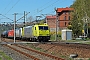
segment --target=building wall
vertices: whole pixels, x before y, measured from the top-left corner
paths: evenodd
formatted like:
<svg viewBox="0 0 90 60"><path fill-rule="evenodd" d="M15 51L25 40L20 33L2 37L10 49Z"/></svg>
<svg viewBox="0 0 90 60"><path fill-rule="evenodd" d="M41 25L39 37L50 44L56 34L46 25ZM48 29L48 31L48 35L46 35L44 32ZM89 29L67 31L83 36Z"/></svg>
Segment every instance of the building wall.
<svg viewBox="0 0 90 60"><path fill-rule="evenodd" d="M50 17L48 20L47 18L47 24L48 24L50 28L55 28L56 26L56 19L54 18L51 19Z"/></svg>
<svg viewBox="0 0 90 60"><path fill-rule="evenodd" d="M69 25L71 18L70 11L63 11L62 13L58 13L60 14L58 18L59 26L61 28L67 27Z"/></svg>
<svg viewBox="0 0 90 60"><path fill-rule="evenodd" d="M46 19L46 21L50 29L50 31L55 31L56 27L56 16L54 16L50 15L52 16L47 16Z"/></svg>
<svg viewBox="0 0 90 60"><path fill-rule="evenodd" d="M56 19L57 17L58 18L57 26L58 24L57 28L61 30L64 29L66 29L71 21L72 18L70 17L72 17L71 12L74 10L71 8L65 7L67 8L57 8L56 14L58 14L58 16L56 17L54 14L54 16L50 16L46 17L47 24L48 24L50 29L53 30L55 30L56 29ZM55 29L54 29L54 28L55 28Z"/></svg>

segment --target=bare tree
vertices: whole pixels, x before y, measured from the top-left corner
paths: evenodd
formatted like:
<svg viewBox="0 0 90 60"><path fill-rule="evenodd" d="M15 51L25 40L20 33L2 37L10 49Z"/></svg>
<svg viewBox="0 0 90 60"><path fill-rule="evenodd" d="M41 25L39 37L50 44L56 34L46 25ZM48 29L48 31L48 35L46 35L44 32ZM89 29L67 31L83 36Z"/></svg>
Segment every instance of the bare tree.
<svg viewBox="0 0 90 60"><path fill-rule="evenodd" d="M33 19L32 15L31 17L30 15L27 19L27 22L31 22Z"/></svg>

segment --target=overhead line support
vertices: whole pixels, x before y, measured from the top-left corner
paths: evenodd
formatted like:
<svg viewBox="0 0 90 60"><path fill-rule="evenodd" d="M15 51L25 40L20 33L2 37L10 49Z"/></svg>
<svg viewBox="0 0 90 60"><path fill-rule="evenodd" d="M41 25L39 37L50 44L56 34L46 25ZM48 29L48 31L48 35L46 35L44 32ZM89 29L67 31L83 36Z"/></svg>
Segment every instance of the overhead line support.
<svg viewBox="0 0 90 60"><path fill-rule="evenodd" d="M17 13L14 13L14 44L16 42L15 37L16 39L16 29L15 31L16 27L16 17Z"/></svg>

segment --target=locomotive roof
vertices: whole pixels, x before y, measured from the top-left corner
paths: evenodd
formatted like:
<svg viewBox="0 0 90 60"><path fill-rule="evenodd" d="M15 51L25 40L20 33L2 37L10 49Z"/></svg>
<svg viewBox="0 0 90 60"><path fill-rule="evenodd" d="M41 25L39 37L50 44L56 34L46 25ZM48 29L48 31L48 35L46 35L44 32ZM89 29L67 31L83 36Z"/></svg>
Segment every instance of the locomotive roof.
<svg viewBox="0 0 90 60"><path fill-rule="evenodd" d="M26 28L33 27L31 26L25 26L27 27L23 27Z"/></svg>

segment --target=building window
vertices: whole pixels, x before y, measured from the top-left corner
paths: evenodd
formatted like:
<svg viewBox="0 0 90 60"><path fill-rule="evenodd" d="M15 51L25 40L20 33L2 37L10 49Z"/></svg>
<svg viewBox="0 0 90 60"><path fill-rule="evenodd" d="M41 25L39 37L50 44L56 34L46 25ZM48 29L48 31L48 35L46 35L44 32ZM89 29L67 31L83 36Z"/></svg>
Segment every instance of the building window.
<svg viewBox="0 0 90 60"><path fill-rule="evenodd" d="M65 27L67 23L65 21Z"/></svg>
<svg viewBox="0 0 90 60"><path fill-rule="evenodd" d="M68 20L70 20L70 16L68 16Z"/></svg>
<svg viewBox="0 0 90 60"><path fill-rule="evenodd" d="M66 20L66 16L64 16L64 20Z"/></svg>

